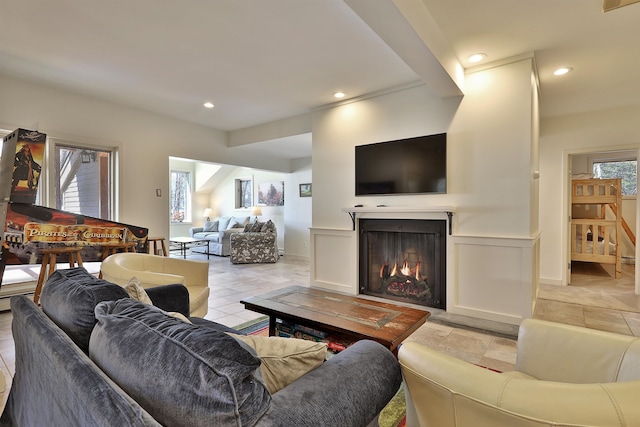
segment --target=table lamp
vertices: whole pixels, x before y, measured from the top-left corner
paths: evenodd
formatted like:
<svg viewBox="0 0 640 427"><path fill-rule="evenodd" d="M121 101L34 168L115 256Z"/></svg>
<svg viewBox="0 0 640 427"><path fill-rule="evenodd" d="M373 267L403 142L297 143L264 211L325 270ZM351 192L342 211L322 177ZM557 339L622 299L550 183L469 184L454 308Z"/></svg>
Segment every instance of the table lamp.
<svg viewBox="0 0 640 427"><path fill-rule="evenodd" d="M260 207L258 206L254 206L252 209L252 215L256 217L256 222L258 219L258 217L262 215L262 212Z"/></svg>

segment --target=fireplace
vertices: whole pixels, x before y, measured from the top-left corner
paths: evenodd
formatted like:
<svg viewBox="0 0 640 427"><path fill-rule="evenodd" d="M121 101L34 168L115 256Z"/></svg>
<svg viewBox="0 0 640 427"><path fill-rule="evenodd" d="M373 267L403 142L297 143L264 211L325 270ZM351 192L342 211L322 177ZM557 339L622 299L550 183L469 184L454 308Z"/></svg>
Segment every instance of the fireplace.
<svg viewBox="0 0 640 427"><path fill-rule="evenodd" d="M431 307L446 309L446 220L391 219L359 219L359 290L362 294Z"/></svg>

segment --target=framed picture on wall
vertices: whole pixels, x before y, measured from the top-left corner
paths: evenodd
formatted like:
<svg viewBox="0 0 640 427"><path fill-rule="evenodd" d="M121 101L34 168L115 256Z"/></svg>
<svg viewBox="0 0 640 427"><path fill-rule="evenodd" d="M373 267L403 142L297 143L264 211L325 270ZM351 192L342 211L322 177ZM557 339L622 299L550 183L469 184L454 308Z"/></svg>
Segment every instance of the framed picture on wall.
<svg viewBox="0 0 640 427"><path fill-rule="evenodd" d="M303 184L299 184L299 196L302 197L311 197L312 195L312 184L310 183L307 183Z"/></svg>
<svg viewBox="0 0 640 427"><path fill-rule="evenodd" d="M272 182L262 183L258 184L258 204L261 206L284 206L284 181L278 181L276 182Z"/></svg>

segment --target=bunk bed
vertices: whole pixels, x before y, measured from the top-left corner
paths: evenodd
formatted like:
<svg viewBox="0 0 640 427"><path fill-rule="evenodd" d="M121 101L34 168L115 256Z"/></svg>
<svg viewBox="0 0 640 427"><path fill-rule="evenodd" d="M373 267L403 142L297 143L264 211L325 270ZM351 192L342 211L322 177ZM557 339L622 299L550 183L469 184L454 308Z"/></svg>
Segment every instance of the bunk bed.
<svg viewBox="0 0 640 427"><path fill-rule="evenodd" d="M621 251L619 247L622 227L622 203L621 178L615 179L576 179L572 180L571 202L572 206L571 221L571 261L591 262L614 265L615 277L621 278Z"/></svg>

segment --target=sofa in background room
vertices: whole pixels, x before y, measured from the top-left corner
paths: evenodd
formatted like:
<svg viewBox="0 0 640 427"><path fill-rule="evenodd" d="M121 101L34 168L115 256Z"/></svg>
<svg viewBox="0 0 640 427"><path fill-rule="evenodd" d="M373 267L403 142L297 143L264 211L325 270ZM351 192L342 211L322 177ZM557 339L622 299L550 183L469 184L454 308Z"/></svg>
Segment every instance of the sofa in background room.
<svg viewBox="0 0 640 427"><path fill-rule="evenodd" d="M230 216L228 217L218 217L212 221L206 221L202 227L192 227L189 231L191 237L208 241L208 254L222 256L230 256L230 237L232 234L244 231L244 227L251 221L249 216L238 217Z"/></svg>
<svg viewBox="0 0 640 427"><path fill-rule="evenodd" d="M243 232L231 235L231 252L230 259L233 264L259 263L274 263L278 261L279 257L279 253L277 241L277 232L275 224L270 219L265 223L257 221L246 225Z"/></svg>

